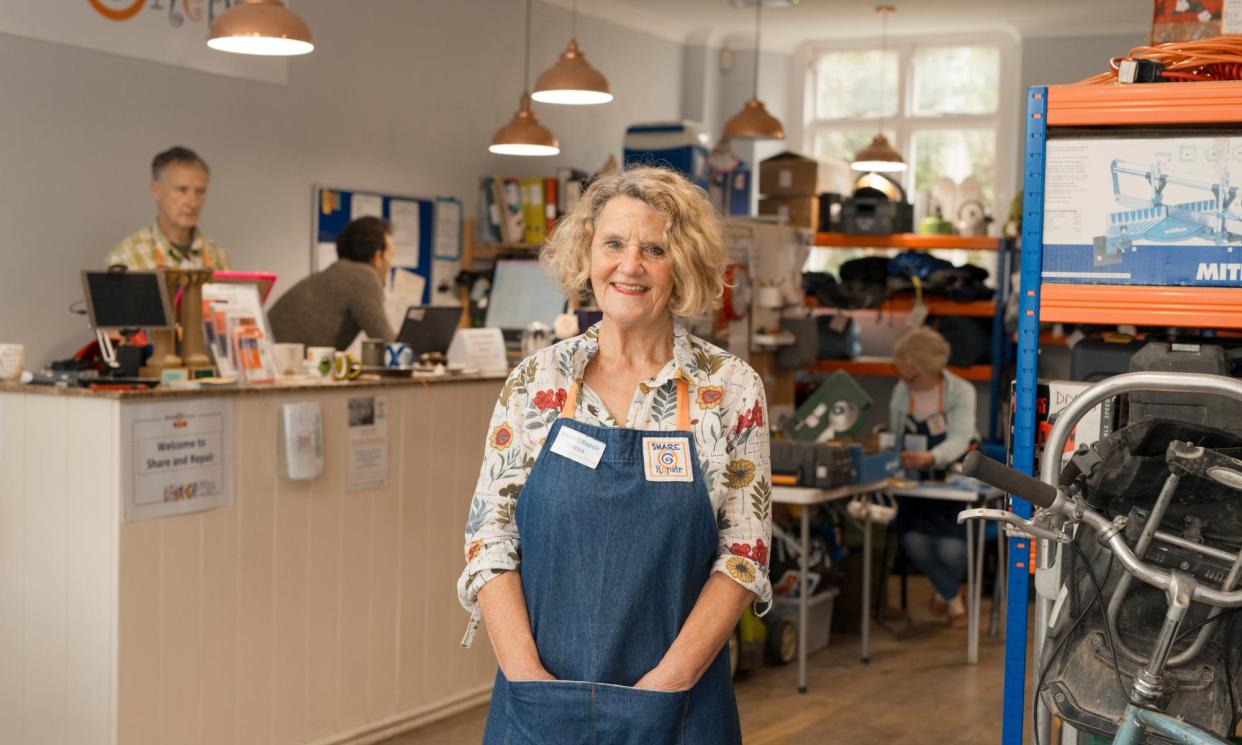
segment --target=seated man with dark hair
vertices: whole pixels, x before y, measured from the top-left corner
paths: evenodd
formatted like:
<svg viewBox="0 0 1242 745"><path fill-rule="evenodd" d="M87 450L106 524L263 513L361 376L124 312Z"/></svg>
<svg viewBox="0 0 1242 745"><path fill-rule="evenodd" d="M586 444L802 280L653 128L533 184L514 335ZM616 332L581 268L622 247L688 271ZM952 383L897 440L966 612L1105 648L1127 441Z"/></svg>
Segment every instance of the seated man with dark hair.
<svg viewBox="0 0 1242 745"><path fill-rule="evenodd" d="M229 269L228 256L216 242L207 240L198 229L199 218L205 204L209 180L209 170L205 161L189 148L175 146L155 155L151 165L151 180L149 188L157 209L154 223L141 229L123 240L108 253L105 259L105 266L123 265L136 270L164 268L190 268Z"/></svg>
<svg viewBox="0 0 1242 745"><path fill-rule="evenodd" d="M273 336L277 342L300 343L310 346L333 346L340 351L346 349L361 330L370 338L390 341L395 337L384 311L383 284L392 266L391 228L385 220L367 216L351 221L336 239L338 260L326 269L305 278L292 287L277 301L268 314Z"/></svg>

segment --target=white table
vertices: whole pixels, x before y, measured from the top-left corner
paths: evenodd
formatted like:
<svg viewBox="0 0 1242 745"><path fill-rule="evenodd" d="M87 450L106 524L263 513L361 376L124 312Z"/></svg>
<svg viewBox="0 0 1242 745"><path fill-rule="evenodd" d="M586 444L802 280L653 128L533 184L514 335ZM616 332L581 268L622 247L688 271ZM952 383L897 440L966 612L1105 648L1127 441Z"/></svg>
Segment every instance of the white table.
<svg viewBox="0 0 1242 745"><path fill-rule="evenodd" d="M801 506L799 550L800 581L798 603L798 630L799 636L798 659L798 693L806 693L806 634L808 609L811 601L808 596L808 559L810 548L810 507L860 495L886 491L889 482L885 480L866 484L852 484L828 490L814 488L775 486L772 490L772 498L774 502ZM861 631L862 635L862 652L864 661L868 661L869 604L870 560L866 559L863 566L863 576L864 591ZM864 530L864 549L869 555L870 543L870 530Z"/></svg>
<svg viewBox="0 0 1242 745"><path fill-rule="evenodd" d="M967 526L967 587L968 621L967 664L976 664L978 655L979 616L981 603L984 543L987 520L977 520ZM885 491L893 497L934 499L962 502L964 509L976 504L982 505L1004 496L1001 491L972 479L960 479L954 483L924 482L913 485L892 485ZM998 531L998 546L1001 553L998 557L998 587L1004 587L1003 531ZM1000 598L993 598L994 612L1003 604ZM870 525L864 525L865 536L870 535ZM992 628L997 628L995 615ZM865 561L871 561L869 552Z"/></svg>

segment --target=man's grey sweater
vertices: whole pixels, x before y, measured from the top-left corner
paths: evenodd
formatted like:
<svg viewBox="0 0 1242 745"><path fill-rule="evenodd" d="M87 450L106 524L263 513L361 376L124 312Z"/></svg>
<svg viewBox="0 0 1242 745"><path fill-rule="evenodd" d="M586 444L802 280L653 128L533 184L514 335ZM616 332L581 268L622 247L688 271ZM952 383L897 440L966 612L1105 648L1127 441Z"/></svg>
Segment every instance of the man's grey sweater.
<svg viewBox="0 0 1242 745"><path fill-rule="evenodd" d="M387 321L384 309L382 284L375 270L370 264L348 260L339 260L323 271L310 275L296 284L275 303L268 315L275 342L301 343L307 346L333 346L340 351L346 349L360 331L365 331L368 337L390 341L395 336Z"/></svg>

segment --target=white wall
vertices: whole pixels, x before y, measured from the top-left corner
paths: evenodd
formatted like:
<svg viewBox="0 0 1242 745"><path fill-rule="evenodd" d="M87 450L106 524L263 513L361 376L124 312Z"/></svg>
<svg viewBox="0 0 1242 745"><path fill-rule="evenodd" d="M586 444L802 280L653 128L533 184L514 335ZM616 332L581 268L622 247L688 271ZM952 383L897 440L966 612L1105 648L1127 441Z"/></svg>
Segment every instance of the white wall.
<svg viewBox="0 0 1242 745"><path fill-rule="evenodd" d="M1146 35L1141 33L1130 33L1117 35L1058 38L1031 38L1023 40L1021 73L1023 90L1032 85L1048 85L1072 83L1108 70L1110 57L1126 54L1133 47L1146 44Z"/></svg>
<svg viewBox="0 0 1242 745"><path fill-rule="evenodd" d="M276 271L278 295L309 270L311 188L315 184L462 198L473 216L478 180L484 174L551 175L561 163L594 170L613 152L619 157L624 129L634 122L681 118L683 49L680 44L589 17L580 17L578 39L589 60L606 75L617 98L609 105L582 108L535 105L538 116L562 141L560 157L530 160L489 155L490 136L516 111L522 84L523 3L504 0L441 2L430 0L301 0L296 7L311 28L318 47L310 56L290 60L287 86L259 83L0 34L0 282L0 342L26 342L28 367L66 356L91 338L84 319L65 312L81 295L78 270L100 266L104 253L121 238L154 218L147 185L152 154L175 143L193 147L210 163L213 179L201 227L230 251L236 269ZM531 78L553 63L568 41L570 20L564 9L535 3Z"/></svg>

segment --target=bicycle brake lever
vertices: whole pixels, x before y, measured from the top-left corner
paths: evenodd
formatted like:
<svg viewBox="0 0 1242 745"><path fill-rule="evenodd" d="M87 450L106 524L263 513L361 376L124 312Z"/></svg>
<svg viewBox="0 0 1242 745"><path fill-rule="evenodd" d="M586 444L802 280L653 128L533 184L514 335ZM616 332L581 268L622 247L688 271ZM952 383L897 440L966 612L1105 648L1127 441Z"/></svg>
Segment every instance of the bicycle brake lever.
<svg viewBox="0 0 1242 745"><path fill-rule="evenodd" d="M977 519L992 520L1007 525L1015 532L1021 535L1034 538L1040 538L1056 542L1068 542L1069 538L1062 533L1039 526L1032 521L1025 520L1010 511L995 509L979 508L960 511L957 517L957 523L962 524L968 520Z"/></svg>

